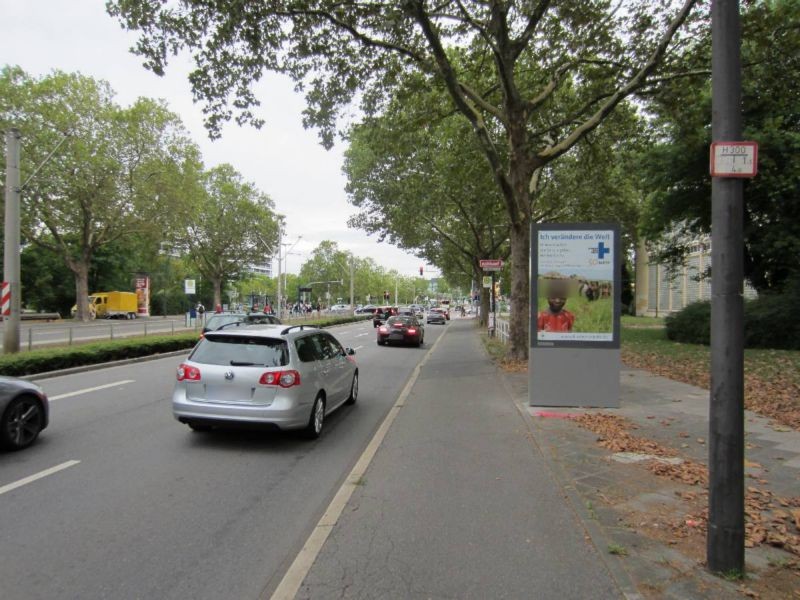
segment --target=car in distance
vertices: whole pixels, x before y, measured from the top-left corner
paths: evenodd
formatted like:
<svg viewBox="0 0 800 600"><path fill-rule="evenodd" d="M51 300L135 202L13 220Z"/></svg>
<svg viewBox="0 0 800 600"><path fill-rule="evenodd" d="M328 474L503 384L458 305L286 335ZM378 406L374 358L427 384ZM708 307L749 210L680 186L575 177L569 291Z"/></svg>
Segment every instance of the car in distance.
<svg viewBox="0 0 800 600"><path fill-rule="evenodd" d="M433 308L428 311L426 318L426 324L433 324L438 323L446 325L446 318L443 309L439 308Z"/></svg>
<svg viewBox="0 0 800 600"><path fill-rule="evenodd" d="M9 450L20 450L32 444L37 438L41 431L47 427L49 422L49 404L47 396L39 386L31 382L13 377L0 376L0 446Z"/></svg>
<svg viewBox="0 0 800 600"><path fill-rule="evenodd" d="M388 318L385 323L378 327L377 336L377 345L384 345L388 343L393 343L410 344L419 347L424 343L424 326L413 316L398 315Z"/></svg>
<svg viewBox="0 0 800 600"><path fill-rule="evenodd" d="M212 331L231 326L238 326L258 324L281 324L281 321L275 316L263 313L219 313L208 316L202 331L203 334Z"/></svg>
<svg viewBox="0 0 800 600"><path fill-rule="evenodd" d="M373 316L373 326L374 328L378 327L384 323L389 317L397 315L398 308L396 307L385 306L377 309Z"/></svg>
<svg viewBox="0 0 800 600"><path fill-rule="evenodd" d="M361 306L354 310L354 315L362 315L367 314L372 315L381 308L375 305L370 304L365 306Z"/></svg>
<svg viewBox="0 0 800 600"><path fill-rule="evenodd" d="M359 371L354 358L355 350L343 348L333 335L326 331L302 325L254 325L210 331L196 345L186 360L178 366L172 400L173 416L196 431L208 431L219 425L244 424L271 426L282 430L299 429L310 439L317 438L321 433L325 417L345 403L354 404L357 400Z"/></svg>
<svg viewBox="0 0 800 600"><path fill-rule="evenodd" d="M351 305L341 304L335 304L330 307L329 312L333 314L342 314L349 313L352 309Z"/></svg>

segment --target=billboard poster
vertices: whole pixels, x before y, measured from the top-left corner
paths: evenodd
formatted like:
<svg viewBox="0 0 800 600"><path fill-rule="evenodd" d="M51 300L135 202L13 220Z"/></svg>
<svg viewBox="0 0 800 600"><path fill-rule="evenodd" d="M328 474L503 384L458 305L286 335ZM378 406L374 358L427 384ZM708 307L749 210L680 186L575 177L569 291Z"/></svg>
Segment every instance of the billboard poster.
<svg viewBox="0 0 800 600"><path fill-rule="evenodd" d="M621 273L619 227L614 224L542 224L533 226L532 246L531 309L531 347L584 347L619 348L620 278Z"/></svg>
<svg viewBox="0 0 800 600"><path fill-rule="evenodd" d="M142 275L138 275L135 280L135 291L137 299L137 314L140 316L149 316L150 276Z"/></svg>

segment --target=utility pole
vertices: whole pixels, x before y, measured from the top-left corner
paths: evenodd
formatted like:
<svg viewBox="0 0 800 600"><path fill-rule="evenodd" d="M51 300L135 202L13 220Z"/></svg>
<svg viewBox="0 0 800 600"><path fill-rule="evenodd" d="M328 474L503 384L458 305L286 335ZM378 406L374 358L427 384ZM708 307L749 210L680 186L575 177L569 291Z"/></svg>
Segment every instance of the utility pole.
<svg viewBox="0 0 800 600"><path fill-rule="evenodd" d="M351 256L350 265L350 304L351 308L355 309L354 294L354 257Z"/></svg>
<svg viewBox="0 0 800 600"><path fill-rule="evenodd" d="M19 352L20 344L21 301L20 262L20 209L21 197L20 174L20 131L12 127L6 133L6 168L5 191L4 268L3 280L9 287L3 291L5 305L5 294L10 292L10 305L4 317L3 352L7 354Z"/></svg>
<svg viewBox="0 0 800 600"><path fill-rule="evenodd" d="M730 176L712 176L712 305L711 328L711 381L709 427L709 517L707 541L707 561L710 571L744 573L744 415L743 354L743 188L741 180ZM711 6L712 30L712 141L739 141L742 134L741 111L740 21L738 0L713 0Z"/></svg>
<svg viewBox="0 0 800 600"><path fill-rule="evenodd" d="M277 313L278 319L283 319L282 302L282 291L281 268L281 257L282 231L282 226L279 226L278 233L278 242L277 246L278 252L278 260L277 283L277 307L278 305Z"/></svg>

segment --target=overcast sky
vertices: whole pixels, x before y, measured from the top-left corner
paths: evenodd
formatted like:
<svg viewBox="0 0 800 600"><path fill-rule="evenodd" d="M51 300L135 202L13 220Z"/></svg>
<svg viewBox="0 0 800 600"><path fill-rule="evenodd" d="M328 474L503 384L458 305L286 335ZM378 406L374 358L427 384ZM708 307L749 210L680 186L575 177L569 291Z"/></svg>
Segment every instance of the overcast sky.
<svg viewBox="0 0 800 600"><path fill-rule="evenodd" d="M261 102L259 113L267 122L260 130L230 123L225 126L220 140L210 141L202 124L201 106L193 104L190 87L186 77L189 65L186 59L172 62L163 79L142 68L140 59L129 52L136 36L122 30L117 21L106 14L103 0L0 0L0 62L18 65L31 75L40 76L57 69L108 81L116 93L118 104L128 106L139 96L162 98L181 119L202 151L207 168L227 162L272 198L278 212L286 216L287 230L284 242L293 243L302 235L293 251L301 254L287 256L288 272L297 272L300 265L321 241L330 240L359 257L372 257L378 264L407 276L417 275L421 260L360 231L348 228L346 222L356 209L346 202L345 179L341 171L344 149L340 143L329 152L320 145L315 131L302 129L301 118L304 102L302 96L295 94L289 80L270 75L258 85L257 96Z"/></svg>

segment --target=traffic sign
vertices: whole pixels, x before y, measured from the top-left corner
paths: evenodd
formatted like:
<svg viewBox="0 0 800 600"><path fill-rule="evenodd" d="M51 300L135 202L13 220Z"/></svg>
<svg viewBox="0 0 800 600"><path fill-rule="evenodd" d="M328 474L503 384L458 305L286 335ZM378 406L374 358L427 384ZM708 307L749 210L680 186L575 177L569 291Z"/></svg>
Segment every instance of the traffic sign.
<svg viewBox="0 0 800 600"><path fill-rule="evenodd" d="M757 164L758 144L754 142L713 142L710 148L710 173L712 177L726 177L753 178L757 172Z"/></svg>
<svg viewBox="0 0 800 600"><path fill-rule="evenodd" d="M482 270L487 271L498 271L502 270L504 264L502 259L480 259L480 266Z"/></svg>

